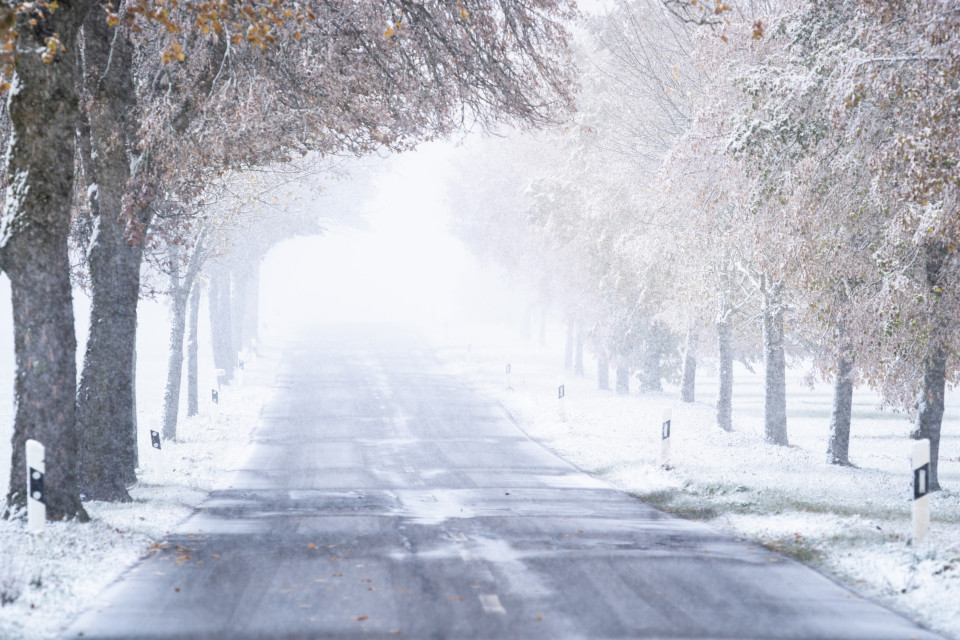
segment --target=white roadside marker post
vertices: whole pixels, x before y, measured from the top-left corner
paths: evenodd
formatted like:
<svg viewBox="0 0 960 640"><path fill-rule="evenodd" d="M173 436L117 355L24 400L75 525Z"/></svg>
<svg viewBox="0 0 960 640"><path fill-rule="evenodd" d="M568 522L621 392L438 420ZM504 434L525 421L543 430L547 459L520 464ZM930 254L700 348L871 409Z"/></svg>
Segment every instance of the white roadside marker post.
<svg viewBox="0 0 960 640"><path fill-rule="evenodd" d="M163 463L163 454L161 446L160 433L154 430L150 430L151 446L157 453L156 460L157 480L160 482L165 482L165 466Z"/></svg>
<svg viewBox="0 0 960 640"><path fill-rule="evenodd" d="M512 366L508 359L508 362L506 363L505 372L505 389L509 390L512 389L511 382L511 378Z"/></svg>
<svg viewBox="0 0 960 640"><path fill-rule="evenodd" d="M238 386L242 386L244 381L244 371L246 355L245 349L238 352L238 360L237 383Z"/></svg>
<svg viewBox="0 0 960 640"><path fill-rule="evenodd" d="M663 412L661 424L661 433L660 462L661 466L665 466L669 463L670 449L671 425L672 415L672 409L668 407Z"/></svg>
<svg viewBox="0 0 960 640"><path fill-rule="evenodd" d="M226 373L224 369L216 369L214 372L214 378L211 387L211 409L212 413L218 412L218 406L220 401L221 385L220 381L225 374Z"/></svg>
<svg viewBox="0 0 960 640"><path fill-rule="evenodd" d="M46 520L46 511L44 481L45 475L45 448L41 443L35 440L29 439L26 443L27 489L28 529L31 533L42 533Z"/></svg>
<svg viewBox="0 0 960 640"><path fill-rule="evenodd" d="M923 543L929 533L930 525L929 483L930 463L930 442L927 438L914 441L912 448L911 458L913 473L913 501L912 505L913 533L913 544Z"/></svg>

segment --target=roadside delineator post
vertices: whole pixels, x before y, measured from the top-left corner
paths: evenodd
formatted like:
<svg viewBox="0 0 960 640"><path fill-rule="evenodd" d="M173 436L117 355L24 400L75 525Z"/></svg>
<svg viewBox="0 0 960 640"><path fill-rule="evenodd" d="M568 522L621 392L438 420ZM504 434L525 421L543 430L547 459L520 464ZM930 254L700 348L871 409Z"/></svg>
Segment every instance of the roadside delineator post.
<svg viewBox="0 0 960 640"><path fill-rule="evenodd" d="M920 439L913 442L911 457L913 473L913 498L912 509L913 531L913 544L923 543L929 533L930 525L929 483L930 467L930 439Z"/></svg>
<svg viewBox="0 0 960 640"><path fill-rule="evenodd" d="M669 460L670 450L671 425L672 419L672 409L668 407L663 412L661 424L661 433L660 464L664 466L668 464Z"/></svg>
<svg viewBox="0 0 960 640"><path fill-rule="evenodd" d="M512 366L510 362L508 361L505 368L505 388L509 391L511 388L511 378Z"/></svg>
<svg viewBox="0 0 960 640"><path fill-rule="evenodd" d="M238 386L242 386L244 379L244 372L246 355L246 351L245 349L238 352L238 360L237 383Z"/></svg>
<svg viewBox="0 0 960 640"><path fill-rule="evenodd" d="M46 517L45 490L44 486L45 470L45 448L41 443L30 438L25 445L26 451L28 530L32 533L41 533L45 527Z"/></svg>
<svg viewBox="0 0 960 640"><path fill-rule="evenodd" d="M161 481L165 480L165 466L163 463L163 453L161 443L160 433L154 430L150 430L151 446L157 453L156 460L157 458L156 467L158 480Z"/></svg>
<svg viewBox="0 0 960 640"><path fill-rule="evenodd" d="M564 402L565 394L565 384L563 374L558 377L558 400L559 414L561 421L565 420Z"/></svg>

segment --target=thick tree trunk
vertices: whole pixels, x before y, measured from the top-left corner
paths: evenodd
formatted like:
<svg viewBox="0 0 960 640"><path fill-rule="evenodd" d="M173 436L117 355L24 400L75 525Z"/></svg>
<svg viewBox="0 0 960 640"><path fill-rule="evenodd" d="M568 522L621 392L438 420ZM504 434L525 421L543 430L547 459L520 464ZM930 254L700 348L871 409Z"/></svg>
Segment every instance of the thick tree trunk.
<svg viewBox="0 0 960 640"><path fill-rule="evenodd" d="M929 491L937 491L941 488L938 481L938 467L939 449L942 419L944 411L946 351L938 347L924 362L923 385L918 398L918 411L916 423L911 433L912 439L919 439L926 438L930 440L930 472L928 480Z"/></svg>
<svg viewBox="0 0 960 640"><path fill-rule="evenodd" d="M90 97L87 117L90 130L90 157L83 158L89 190L89 202L95 230L87 250L92 301L89 333L77 397L77 419L80 431L81 490L89 500L130 501L125 486L136 482L137 446L134 374L142 240L151 210L146 206L137 221L124 220L122 200L130 178L131 157L127 151L134 146L135 126L135 92L132 82L132 46L125 30L111 28L97 11L92 11L84 24L84 85Z"/></svg>
<svg viewBox="0 0 960 640"><path fill-rule="evenodd" d="M575 333L574 322L572 318L569 318L567 324L567 331L565 344L564 365L564 369L568 371L572 369L573 365L574 350L575 344Z"/></svg>
<svg viewBox="0 0 960 640"><path fill-rule="evenodd" d="M617 394L629 394L630 390L630 371L628 366L622 363L618 362L616 369L616 374L615 389Z"/></svg>
<svg viewBox="0 0 960 640"><path fill-rule="evenodd" d="M581 322L577 322L576 329L576 333L574 353L574 375L584 376L584 332Z"/></svg>
<svg viewBox="0 0 960 640"><path fill-rule="evenodd" d="M598 389L603 390L610 390L609 374L610 364L608 356L604 353L597 353L597 379Z"/></svg>
<svg viewBox="0 0 960 640"><path fill-rule="evenodd" d="M19 34L8 109L12 131L7 156L7 191L4 214L0 222L0 265L11 282L14 329L16 411L12 444L12 464L6 516L26 504L25 441L31 438L40 441L46 448L45 492L48 518L55 520L69 518L88 519L80 499L78 479L78 435L76 425L76 347L68 249L74 181L75 134L78 122L76 35L92 3L63 0L58 10L24 11L17 16ZM40 53L56 33L64 48L49 62L42 61Z"/></svg>
<svg viewBox="0 0 960 640"><path fill-rule="evenodd" d="M827 463L837 465L850 466L849 455L849 446L852 410L853 382L853 362L852 357L847 351L837 359L837 373L834 382L834 391L827 454Z"/></svg>
<svg viewBox="0 0 960 640"><path fill-rule="evenodd" d="M927 485L932 492L940 490L938 475L939 448L945 395L945 376L947 356L947 350L938 342L931 346L923 364L923 379L917 402L918 413L916 422L911 434L911 438L918 439L928 438L930 442L930 472ZM948 253L947 248L941 243L935 243L926 247L924 252L926 280L932 299L939 300L941 293L940 275ZM945 320L937 317L936 321L941 327ZM935 335L934 340L942 339L939 335Z"/></svg>
<svg viewBox="0 0 960 640"><path fill-rule="evenodd" d="M690 327L687 332L686 339L686 343L681 382L681 389L680 398L683 403L691 403L695 402L695 384L697 360L699 341L699 329L695 327Z"/></svg>
<svg viewBox="0 0 960 640"><path fill-rule="evenodd" d="M717 426L728 432L733 430L732 421L733 362L733 326L730 309L725 309L721 311L717 324L718 365L719 385L716 413Z"/></svg>
<svg viewBox="0 0 960 640"><path fill-rule="evenodd" d="M773 444L788 446L785 387L786 381L784 343L783 314L778 285L768 286L764 294L763 323L763 332L765 379L764 424L766 441Z"/></svg>
<svg viewBox="0 0 960 640"><path fill-rule="evenodd" d="M230 283L229 272L221 265L215 265L210 270L210 280L208 294L212 344L215 368L221 369L226 373L220 378L220 383L229 383L233 378L235 359L232 349L232 336L230 306Z"/></svg>
<svg viewBox="0 0 960 640"><path fill-rule="evenodd" d="M187 416L199 415L198 371L198 330L201 289L200 283L195 283L190 298L189 323L187 349Z"/></svg>

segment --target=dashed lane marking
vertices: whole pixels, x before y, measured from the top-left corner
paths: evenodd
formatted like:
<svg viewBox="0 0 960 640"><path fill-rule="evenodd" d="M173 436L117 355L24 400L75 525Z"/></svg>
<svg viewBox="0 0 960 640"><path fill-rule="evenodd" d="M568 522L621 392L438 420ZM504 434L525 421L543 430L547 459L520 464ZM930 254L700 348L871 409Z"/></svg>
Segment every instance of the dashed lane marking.
<svg viewBox="0 0 960 640"><path fill-rule="evenodd" d="M481 604L485 612L505 615L506 612L500 601L498 596L495 594L480 594L479 597Z"/></svg>

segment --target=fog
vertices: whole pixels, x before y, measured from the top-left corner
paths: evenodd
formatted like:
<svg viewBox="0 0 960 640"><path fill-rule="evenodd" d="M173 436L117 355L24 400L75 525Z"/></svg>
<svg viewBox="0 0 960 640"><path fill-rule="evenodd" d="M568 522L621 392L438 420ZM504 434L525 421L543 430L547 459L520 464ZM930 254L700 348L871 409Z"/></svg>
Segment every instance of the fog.
<svg viewBox="0 0 960 640"><path fill-rule="evenodd" d="M498 270L480 265L464 244L449 231L450 203L447 196L451 183L450 164L467 149L448 143L430 143L418 150L358 168L334 186L339 197L329 199L322 193L311 203L321 218L338 216L330 207L356 207L360 217L351 224L335 223L323 235L294 238L280 243L269 251L261 267L261 322L268 333L298 332L318 323L365 322L401 322L433 327L481 314L488 319L508 320L517 305ZM363 172L372 171L376 177L371 184Z"/></svg>

